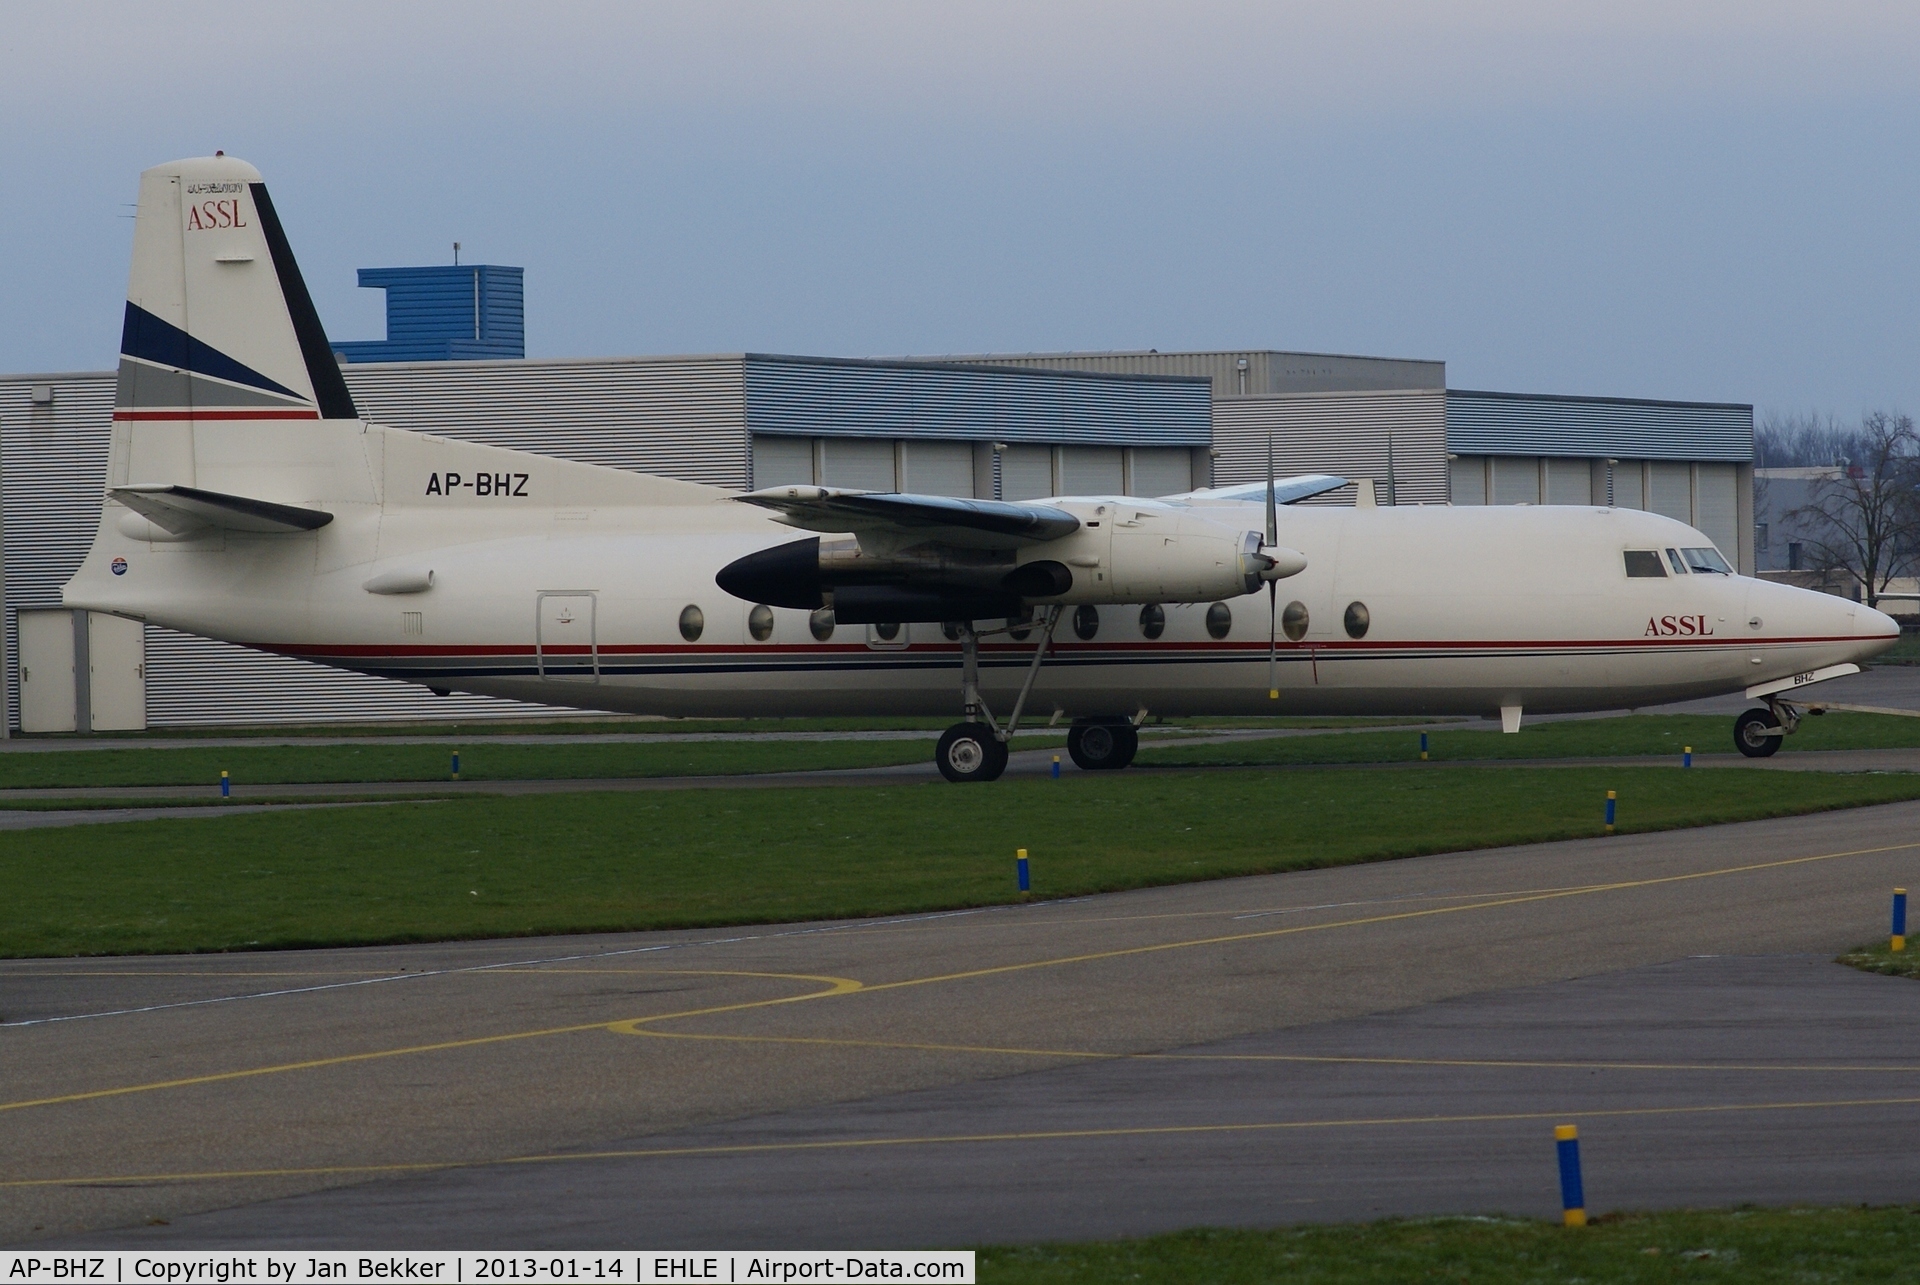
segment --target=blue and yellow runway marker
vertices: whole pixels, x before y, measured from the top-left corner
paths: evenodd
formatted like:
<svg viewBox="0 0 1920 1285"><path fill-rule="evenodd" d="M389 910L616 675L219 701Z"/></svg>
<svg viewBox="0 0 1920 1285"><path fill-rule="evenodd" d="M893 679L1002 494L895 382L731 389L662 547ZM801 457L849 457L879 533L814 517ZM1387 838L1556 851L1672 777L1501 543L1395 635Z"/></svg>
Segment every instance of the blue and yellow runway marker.
<svg viewBox="0 0 1920 1285"><path fill-rule="evenodd" d="M1555 1134L1562 1194L1564 1224L1569 1227L1583 1227L1587 1223L1578 1146L1577 1125L1556 1125Z"/></svg>

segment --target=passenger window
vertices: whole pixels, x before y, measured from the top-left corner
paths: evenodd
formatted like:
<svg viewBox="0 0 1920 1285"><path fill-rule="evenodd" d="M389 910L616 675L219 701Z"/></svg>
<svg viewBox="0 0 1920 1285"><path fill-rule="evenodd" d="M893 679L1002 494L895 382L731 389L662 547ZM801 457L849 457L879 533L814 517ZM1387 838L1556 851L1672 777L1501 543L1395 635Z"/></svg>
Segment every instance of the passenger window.
<svg viewBox="0 0 1920 1285"><path fill-rule="evenodd" d="M1630 578L1666 578L1666 573L1662 565L1659 553L1655 551L1645 551L1629 550L1624 552L1626 574Z"/></svg>
<svg viewBox="0 0 1920 1285"><path fill-rule="evenodd" d="M1692 571L1698 573L1714 573L1726 575L1734 574L1732 569L1716 548L1689 548L1681 551L1687 564Z"/></svg>

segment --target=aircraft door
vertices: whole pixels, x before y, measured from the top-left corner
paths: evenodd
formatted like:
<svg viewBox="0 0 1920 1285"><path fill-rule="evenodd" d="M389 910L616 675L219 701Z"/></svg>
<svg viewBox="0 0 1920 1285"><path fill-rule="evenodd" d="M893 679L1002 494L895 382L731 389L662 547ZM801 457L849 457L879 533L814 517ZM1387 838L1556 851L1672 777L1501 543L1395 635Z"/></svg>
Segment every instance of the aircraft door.
<svg viewBox="0 0 1920 1285"><path fill-rule="evenodd" d="M599 678L595 616L595 596L592 592L556 591L537 594L536 633L536 652L539 675L542 679L593 683Z"/></svg>

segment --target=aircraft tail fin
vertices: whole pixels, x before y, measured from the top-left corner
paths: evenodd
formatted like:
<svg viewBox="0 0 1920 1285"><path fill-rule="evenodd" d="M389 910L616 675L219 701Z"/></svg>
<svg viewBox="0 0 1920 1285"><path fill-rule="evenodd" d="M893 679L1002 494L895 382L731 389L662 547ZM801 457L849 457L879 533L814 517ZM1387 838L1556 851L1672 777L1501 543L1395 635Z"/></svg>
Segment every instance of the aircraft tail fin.
<svg viewBox="0 0 1920 1285"><path fill-rule="evenodd" d="M219 155L159 165L142 173L113 418L123 443L117 481L192 485L194 425L213 422L357 419L356 411L259 171L244 161Z"/></svg>

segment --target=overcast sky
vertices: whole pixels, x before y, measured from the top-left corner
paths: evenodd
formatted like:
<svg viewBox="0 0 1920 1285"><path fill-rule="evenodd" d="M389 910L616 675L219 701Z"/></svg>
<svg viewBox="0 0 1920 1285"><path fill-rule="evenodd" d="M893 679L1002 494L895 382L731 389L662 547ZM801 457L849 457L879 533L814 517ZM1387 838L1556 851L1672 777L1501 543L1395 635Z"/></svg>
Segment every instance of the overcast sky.
<svg viewBox="0 0 1920 1285"><path fill-rule="evenodd" d="M354 268L467 260L525 266L530 356L755 351L840 355L1136 348L1270 348L1445 359L1455 388L1752 401L1761 412L1920 410L1920 4L1527 2L956 4L88 4L13 7L1 27L0 371L104 369L114 361L139 169L222 147L264 171L331 336L380 338L382 294L354 288Z"/></svg>

